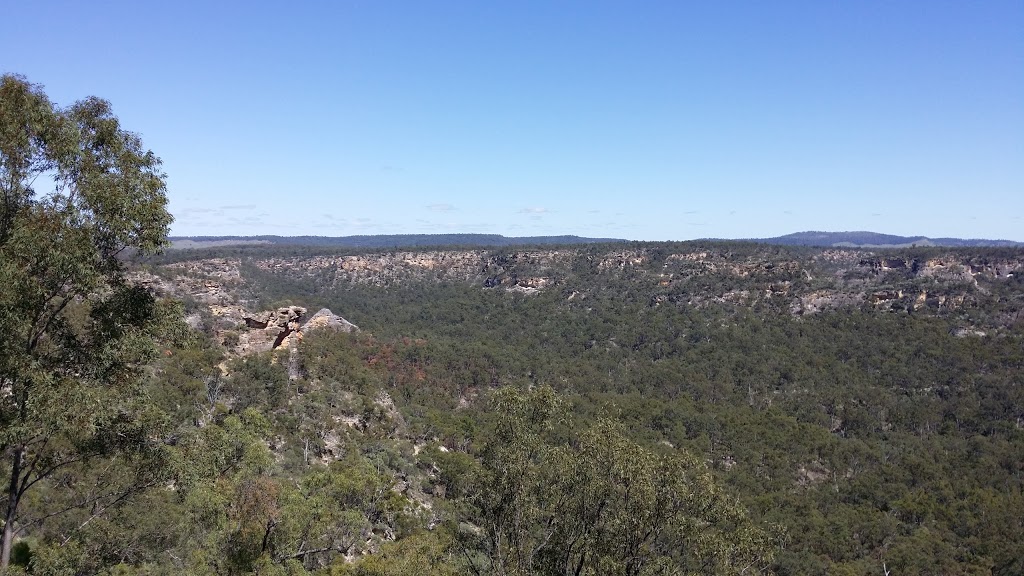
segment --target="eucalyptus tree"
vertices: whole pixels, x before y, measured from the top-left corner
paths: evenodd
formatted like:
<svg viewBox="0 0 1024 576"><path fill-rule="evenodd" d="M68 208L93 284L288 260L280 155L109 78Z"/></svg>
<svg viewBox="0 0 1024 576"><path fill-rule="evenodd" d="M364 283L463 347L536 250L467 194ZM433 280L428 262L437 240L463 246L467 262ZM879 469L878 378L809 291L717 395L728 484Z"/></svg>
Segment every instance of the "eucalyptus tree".
<svg viewBox="0 0 1024 576"><path fill-rule="evenodd" d="M63 510L33 511L33 517L22 517L26 493L97 457L116 454L140 457L154 454L153 428L161 417L148 409L140 394L141 371L154 352L153 338L176 312L127 279L121 256L130 251L154 252L164 244L172 218L166 209L166 186L160 160L132 133L122 129L108 102L91 96L65 108L54 105L40 87L15 74L0 77L0 448L8 481L4 506L0 571L8 566L12 544L20 532ZM158 482L143 466L138 477L112 487L96 486L66 504L65 509L87 509L81 526L127 498L133 490Z"/></svg>
<svg viewBox="0 0 1024 576"><path fill-rule="evenodd" d="M729 497L713 480L705 465L693 455L675 450L659 453L630 441L623 424L602 418L581 432L575 432L566 405L549 387L523 394L510 388L497 391L493 405L496 421L493 435L483 453L480 488L471 498L478 512L470 520L480 527L464 538L473 571L505 576L536 574L567 576L602 575L631 576L767 574L784 535L777 527L757 525L734 497ZM473 561L470 548L484 559Z"/></svg>

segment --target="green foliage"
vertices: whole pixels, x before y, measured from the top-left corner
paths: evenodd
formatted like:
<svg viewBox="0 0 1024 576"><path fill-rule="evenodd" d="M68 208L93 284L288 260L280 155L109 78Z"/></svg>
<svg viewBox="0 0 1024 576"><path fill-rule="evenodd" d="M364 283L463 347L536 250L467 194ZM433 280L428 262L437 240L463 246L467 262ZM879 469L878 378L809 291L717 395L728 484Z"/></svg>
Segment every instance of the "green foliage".
<svg viewBox="0 0 1024 576"><path fill-rule="evenodd" d="M289 383L287 371L283 362L278 361L270 353L236 359L229 367L230 375L224 383L224 393L234 398L234 407L238 412L250 407L259 407L265 409L274 409L286 400Z"/></svg>
<svg viewBox="0 0 1024 576"><path fill-rule="evenodd" d="M402 540L384 545L378 553L367 557L351 565L342 564L333 566L329 574L335 576L452 576L466 573L454 556L455 542L442 528L431 532L420 532Z"/></svg>
<svg viewBox="0 0 1024 576"><path fill-rule="evenodd" d="M164 244L171 217L166 210L165 184L159 161L133 133L123 131L106 101L91 97L62 110L53 106L40 88L14 75L0 77L0 388L0 448L10 468L0 566L7 568L14 538L25 529L38 526L60 510L93 509L82 525L118 506L140 490L158 484L162 448L150 440L159 436L163 420L151 411L141 391L142 368L154 357L154 340L168 335L169 324L180 323L180 307L158 303L149 292L126 281L119 255L127 250L154 251ZM55 505L40 502L27 510L21 506L30 489L46 483L81 488L80 481L102 487L80 499L68 498ZM126 483L91 477L90 460L123 451L126 465L145 467ZM55 184L52 190L40 195L32 185L41 177ZM49 557L40 550L39 563Z"/></svg>
<svg viewBox="0 0 1024 576"><path fill-rule="evenodd" d="M822 574L912 574L1018 574L1024 553L1022 338L1020 278L941 279L917 276L914 267L950 253L929 249L871 255L855 266L833 263L829 252L725 242L582 247L564 262L549 265L510 248L482 252L479 283L393 278L381 285L339 282L338 271L326 269L307 276L241 263L248 299L331 307L361 324L362 333L309 332L299 345L300 378L288 380L282 359L269 354L227 359L222 348L196 334L158 341L159 360L143 371L155 348L135 325L180 313L133 291L98 293L101 302L71 302L58 316L64 342L119 341L100 352L74 351L88 381L109 373L115 386L142 394L98 396L116 402L119 410L54 449L89 447L92 466L68 466L68 472L37 484L21 506L33 515L108 493L96 518L89 506L32 525L29 572L139 574L727 574L731 573ZM867 293L861 303L802 315L791 307L801 296L839 284ZM975 270L1021 256L1020 252L976 249L956 253ZM315 248L217 248L231 257L306 256ZM504 290L514 278L550 275L554 284L530 296ZM914 302L924 290L929 298L963 295L960 308L917 308ZM115 504L112 498L135 485L152 485ZM120 379L118 365L138 358L134 372ZM871 303L874 289L903 297ZM70 395L64 405L90 401L91 395ZM985 336L961 330L980 326Z"/></svg>
<svg viewBox="0 0 1024 576"><path fill-rule="evenodd" d="M423 282L385 288L315 282L259 272L250 276L268 291L295 295L345 313L376 335L322 340L376 386L384 386L403 409L412 433L439 441L420 456L439 468L427 487L460 500L470 494L479 471L471 456L490 439L489 413L455 408L496 386L550 384L564 393L582 429L610 411L627 426L629 439L659 448L661 441L702 456L721 486L740 497L753 516L785 526L791 543L777 554L773 569L781 574L875 571L893 549L925 545L926 539L905 539L925 524L930 538L960 551L950 565L900 559L901 570L991 570L1009 575L1021 553L1021 411L1022 325L1008 311L1022 302L1018 278L976 279L993 298L966 303L959 311L917 312L907 301L892 309L866 305L792 317L789 298L753 308L700 299L733 291L762 291L773 286L772 277L678 270L691 276L664 289L655 281L673 261L655 251L679 251L679 247L644 246L651 263L613 273L597 269L608 248L582 249L570 264L571 274L555 287L529 297L468 285ZM685 246L687 251L704 250L721 265L765 258L778 268L794 258L811 271L813 280L798 273L782 277L793 287L820 289L838 275L853 282L877 281L811 258L821 251L781 249L770 255L754 245ZM936 292L952 284L914 277L910 267L877 278L904 293ZM1020 251L973 250L954 254L980 267L1001 259L1021 259ZM896 255L910 263L949 256L949 251L929 251ZM964 324L979 323L989 332L986 337L958 337ZM977 490L984 490L993 508L979 508ZM552 434L567 442L566 432L557 427Z"/></svg>
<svg viewBox="0 0 1024 576"><path fill-rule="evenodd" d="M471 546L477 547L490 559L487 568L493 574L608 574L631 575L684 573L739 574L752 568L763 572L770 564L775 543L770 535L751 523L739 503L723 494L699 460L683 451L658 455L630 441L620 423L603 419L565 441L559 439L555 429L567 424L563 405L548 387L524 395L507 388L498 392L492 406L497 415L495 430L483 454L483 473L479 491L471 498L479 512L466 521L479 524L480 539L466 538Z"/></svg>

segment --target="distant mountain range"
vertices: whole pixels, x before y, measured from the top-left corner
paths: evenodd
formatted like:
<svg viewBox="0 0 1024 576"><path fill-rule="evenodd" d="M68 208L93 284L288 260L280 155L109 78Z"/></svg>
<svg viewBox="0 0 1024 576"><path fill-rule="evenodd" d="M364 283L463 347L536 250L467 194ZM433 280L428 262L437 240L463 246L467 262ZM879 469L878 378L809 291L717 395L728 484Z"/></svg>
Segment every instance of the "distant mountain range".
<svg viewBox="0 0 1024 576"><path fill-rule="evenodd" d="M171 237L171 249L195 249L222 246L255 245L285 245L375 249L452 246L467 247L490 247L536 245L567 245L628 242L624 239L579 237L571 235L553 236L510 237L494 234L402 234L398 235L365 235L334 237L318 236L209 236ZM914 246L964 247L1005 247L1024 246L1022 242L1006 240L944 238L930 238L922 236L902 236L863 231L839 232L806 231L770 238L755 238L738 240L775 245L873 248L898 248Z"/></svg>
<svg viewBox="0 0 1024 576"><path fill-rule="evenodd" d="M922 236L900 236L864 231L838 232L805 231L772 238L750 239L750 241L769 244L795 246L854 247L865 248L897 248L915 246L964 247L978 247L982 246L997 247L1024 246L1024 243L1006 240L944 238L930 238Z"/></svg>
<svg viewBox="0 0 1024 576"><path fill-rule="evenodd" d="M533 245L565 245L622 242L627 240L608 238L588 238L570 235L554 236L510 237L494 234L400 234L398 235L361 235L336 237L314 236L210 236L170 237L171 249L193 249L226 246L261 244L283 245L324 246L350 248L364 248L377 249L432 246L491 247Z"/></svg>

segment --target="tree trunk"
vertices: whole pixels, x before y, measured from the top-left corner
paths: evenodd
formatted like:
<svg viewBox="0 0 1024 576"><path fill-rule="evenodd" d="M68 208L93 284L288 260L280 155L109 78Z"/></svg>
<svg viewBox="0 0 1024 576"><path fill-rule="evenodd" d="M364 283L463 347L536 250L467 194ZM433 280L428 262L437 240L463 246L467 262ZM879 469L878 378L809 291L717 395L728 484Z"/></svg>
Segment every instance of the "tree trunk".
<svg viewBox="0 0 1024 576"><path fill-rule="evenodd" d="M0 573L5 573L9 565L11 552L14 536L14 522L20 497L19 490L24 454L24 446L19 446L14 452L10 482L8 492L8 502L2 536L2 552L0 552Z"/></svg>

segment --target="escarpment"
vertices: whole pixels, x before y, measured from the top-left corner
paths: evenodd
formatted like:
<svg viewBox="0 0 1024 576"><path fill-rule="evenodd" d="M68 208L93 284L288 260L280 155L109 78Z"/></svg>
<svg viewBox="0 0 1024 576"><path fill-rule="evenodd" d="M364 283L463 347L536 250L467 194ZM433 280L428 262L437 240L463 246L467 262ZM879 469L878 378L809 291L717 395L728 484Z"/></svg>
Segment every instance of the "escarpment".
<svg viewBox="0 0 1024 576"><path fill-rule="evenodd" d="M191 303L189 323L213 333L234 353L244 354L294 345L304 333L322 327L350 331L355 325L325 309L309 317L305 308L293 306L255 312L251 295L268 279L281 279L323 294L357 288L387 290L436 283L457 284L522 296L555 293L568 306L587 306L587 294L606 289L624 290L656 306L751 308L795 316L850 310L940 315L956 314L986 306L998 309L991 322L1006 325L1020 321L1020 291L1008 289L1024 271L1024 249L869 250L849 248L791 249L757 244L711 243L640 244L632 247L571 247L536 249L385 251L350 255L260 256L258 250L245 258L201 258L168 264L142 279L154 289L180 297Z"/></svg>

